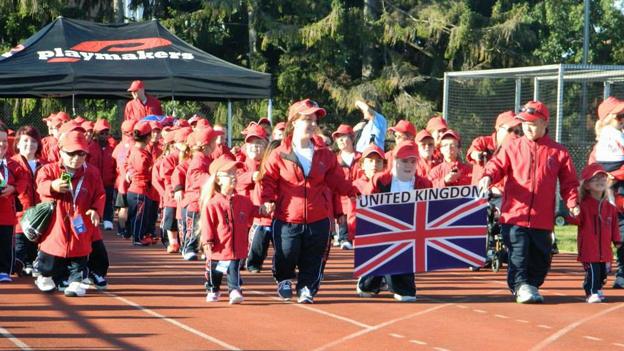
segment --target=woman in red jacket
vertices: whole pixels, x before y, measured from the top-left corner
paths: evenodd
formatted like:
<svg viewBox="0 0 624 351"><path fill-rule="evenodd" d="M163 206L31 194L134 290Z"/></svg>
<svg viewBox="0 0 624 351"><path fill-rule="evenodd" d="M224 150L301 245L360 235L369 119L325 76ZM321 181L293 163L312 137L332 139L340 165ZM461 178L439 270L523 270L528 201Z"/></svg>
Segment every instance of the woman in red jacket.
<svg viewBox="0 0 624 351"><path fill-rule="evenodd" d="M125 170L126 161L134 144L133 137L133 130L136 123L132 118L123 122L121 126L122 136L121 142L114 147L112 157L114 158L117 168L117 176L115 182L116 195L114 196L115 202L115 206L118 210L118 226L117 235L122 236L127 239L131 236L127 230L128 208L127 191L129 183L128 183Z"/></svg>
<svg viewBox="0 0 624 351"><path fill-rule="evenodd" d="M209 179L202 188L200 233L202 246L207 257L206 264L206 287L207 291L206 302L213 302L218 301L220 294L220 286L224 274L226 274L229 293L229 304L240 304L243 300L241 286L240 269L242 265L241 261L247 256L248 242L248 229L254 217L258 215L258 207L253 205L250 199L235 192L236 180L236 168L242 164L223 156L211 163L209 170L211 175Z"/></svg>
<svg viewBox="0 0 624 351"><path fill-rule="evenodd" d="M133 135L134 143L125 165L126 180L130 183L127 194L128 204L128 220L130 232L133 238L133 245L138 246L145 246L155 243L152 239L153 233L149 231L150 227L149 221L153 220L153 216L151 212L153 208L152 203L157 196L154 189L151 185L151 178L153 162L152 156L147 149L147 144L151 134L151 128L148 122L142 121L134 125Z"/></svg>
<svg viewBox="0 0 624 351"><path fill-rule="evenodd" d="M586 273L583 286L587 303L598 303L604 300L602 288L607 278L607 274L613 258L611 247L611 242L618 248L622 243L619 229L617 209L608 201L607 192L608 175L604 168L596 163L588 165L581 173L582 182L579 190L580 206L580 216L570 218L571 223L578 225L578 235L577 239L578 249L578 261L582 262Z"/></svg>
<svg viewBox="0 0 624 351"><path fill-rule="evenodd" d="M40 245L40 249L36 262L36 268L41 274L35 283L41 291L52 291L56 285L52 277L63 275L69 270L69 285L65 290L65 296L83 296L86 292L82 284L87 275L87 261L92 249L92 241L97 235L99 222L104 210L105 194L99 171L85 162L88 151L88 146L84 133L77 131L70 131L60 137L59 144L61 161L43 166L36 175L37 190L42 201L54 201L56 205L48 230L43 236ZM69 182L64 178L70 177Z"/></svg>
<svg viewBox="0 0 624 351"><path fill-rule="evenodd" d="M14 228L17 222L16 219L15 195L24 191L25 185L25 175L23 170L14 160L6 158L8 147L8 129L4 124L0 122L0 282L10 282L15 260L15 248L13 240L14 236Z"/></svg>
<svg viewBox="0 0 624 351"><path fill-rule="evenodd" d="M19 222L25 210L37 204L40 200L36 190L35 177L38 170L46 162L40 157L41 145L41 141L39 133L33 126L22 126L16 133L15 154L10 158L20 166L25 176L25 188L17 194L17 220L15 241L16 243L16 258L21 264L23 268L22 273L30 276L33 272L33 264L37 254L37 244L29 240L24 236L21 228Z"/></svg>
<svg viewBox="0 0 624 351"><path fill-rule="evenodd" d="M318 106L316 102L306 99L290 105L285 136L280 146L271 152L267 161L263 166L264 174L262 181L262 200L266 208L270 210L275 209L273 225L273 240L275 248L274 262L274 277L278 283L278 294L282 299L289 300L293 295L291 279L297 278L298 303L313 303L313 298L317 292L322 279L324 266L330 243L330 218L334 214L329 212L332 199L327 196L327 189L342 195L355 195L357 191L350 181L346 180L338 164L334 153L314 138L317 128L317 120L326 115L326 111ZM298 267L299 273L294 272Z"/></svg>

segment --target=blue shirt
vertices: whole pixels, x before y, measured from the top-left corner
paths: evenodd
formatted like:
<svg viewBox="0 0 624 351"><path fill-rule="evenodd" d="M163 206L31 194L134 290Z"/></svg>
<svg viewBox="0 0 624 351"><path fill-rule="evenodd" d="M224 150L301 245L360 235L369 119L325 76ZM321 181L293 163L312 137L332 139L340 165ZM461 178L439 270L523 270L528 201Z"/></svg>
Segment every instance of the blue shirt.
<svg viewBox="0 0 624 351"><path fill-rule="evenodd" d="M371 141L371 137L374 136L374 143L383 150L385 150L384 146L386 133L387 129L387 122L384 116L374 110L373 118L367 122L362 131L360 138L357 142L356 147L356 151L362 152L369 146Z"/></svg>

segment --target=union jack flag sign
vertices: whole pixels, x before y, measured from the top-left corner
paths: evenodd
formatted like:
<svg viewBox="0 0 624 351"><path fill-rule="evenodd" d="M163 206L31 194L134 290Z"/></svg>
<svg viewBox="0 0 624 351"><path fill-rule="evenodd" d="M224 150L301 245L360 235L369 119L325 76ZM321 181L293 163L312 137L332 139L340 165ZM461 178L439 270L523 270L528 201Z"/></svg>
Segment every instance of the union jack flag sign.
<svg viewBox="0 0 624 351"><path fill-rule="evenodd" d="M476 186L464 186L433 189L420 189L407 192L383 193L363 196L357 199L354 276L359 277L365 275L378 275L420 272L472 266L479 267L485 263L487 224L487 202Z"/></svg>

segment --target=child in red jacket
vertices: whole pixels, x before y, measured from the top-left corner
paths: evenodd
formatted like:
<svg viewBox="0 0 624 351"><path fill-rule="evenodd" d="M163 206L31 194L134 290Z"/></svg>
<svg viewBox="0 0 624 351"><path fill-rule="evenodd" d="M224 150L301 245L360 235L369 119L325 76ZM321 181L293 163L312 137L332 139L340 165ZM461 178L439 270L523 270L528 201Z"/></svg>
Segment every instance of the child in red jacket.
<svg viewBox="0 0 624 351"><path fill-rule="evenodd" d="M608 201L607 192L607 173L601 165L594 163L587 166L582 172L582 182L579 193L581 211L579 216L570 219L571 223L578 225L578 235L577 239L578 251L578 261L583 263L586 274L583 286L586 294L586 302L591 303L598 303L604 300L602 288L606 280L610 265L613 258L610 243L613 242L617 247L621 246L621 239L619 230L617 209Z"/></svg>
<svg viewBox="0 0 624 351"><path fill-rule="evenodd" d="M202 187L200 210L200 231L202 246L207 257L206 264L206 275L207 302L215 302L219 300L221 280L226 273L229 293L229 304L240 304L243 300L241 286L240 269L242 265L242 260L247 257L248 241L248 235L247 231L254 217L258 215L258 207L254 206L249 198L235 193L236 179L236 169L242 164L222 156L211 163L209 168L210 176L208 180Z"/></svg>

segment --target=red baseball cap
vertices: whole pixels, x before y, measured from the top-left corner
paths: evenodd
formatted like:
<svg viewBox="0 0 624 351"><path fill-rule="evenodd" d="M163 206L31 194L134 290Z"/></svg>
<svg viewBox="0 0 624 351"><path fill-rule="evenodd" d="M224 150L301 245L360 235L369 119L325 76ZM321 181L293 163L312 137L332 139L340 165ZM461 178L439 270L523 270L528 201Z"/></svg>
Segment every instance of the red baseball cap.
<svg viewBox="0 0 624 351"><path fill-rule="evenodd" d="M353 135L354 133L353 128L349 125L345 124L341 124L337 129L336 131L331 134L332 138L335 139L340 136L343 135Z"/></svg>
<svg viewBox="0 0 624 351"><path fill-rule="evenodd" d="M71 118L69 114L63 111L59 111L55 116L63 122L67 122L67 121L71 120Z"/></svg>
<svg viewBox="0 0 624 351"><path fill-rule="evenodd" d="M379 155L382 159L385 158L385 154L383 150L378 146L376 144L372 143L367 147L363 150L362 157L362 158L366 158L370 156L371 154L375 154Z"/></svg>
<svg viewBox="0 0 624 351"><path fill-rule="evenodd" d="M59 118L59 117L55 115L51 117L50 118L47 122L48 123L52 124L52 125L57 127L57 128L61 126L64 122L64 121Z"/></svg>
<svg viewBox="0 0 624 351"><path fill-rule="evenodd" d="M263 117L259 119L257 123L260 124L267 124L271 125L271 122L267 117Z"/></svg>
<svg viewBox="0 0 624 351"><path fill-rule="evenodd" d="M100 132L104 130L110 130L110 123L105 119L98 119L95 124L94 129L95 132Z"/></svg>
<svg viewBox="0 0 624 351"><path fill-rule="evenodd" d="M611 114L620 114L624 112L624 101L612 96L610 96L601 103L598 107L598 116L600 120L604 119L606 117Z"/></svg>
<svg viewBox="0 0 624 351"><path fill-rule="evenodd" d="M156 121L149 121L149 124L152 130L157 130L155 129L162 130L162 126L161 126L160 122Z"/></svg>
<svg viewBox="0 0 624 351"><path fill-rule="evenodd" d="M131 133L133 130L136 123L136 121L131 119L123 122L122 121L121 128L122 132L125 133Z"/></svg>
<svg viewBox="0 0 624 351"><path fill-rule="evenodd" d="M172 134L174 134L174 141L177 143L182 143L186 142L187 138L193 133L193 131L191 127L183 127L171 133Z"/></svg>
<svg viewBox="0 0 624 351"><path fill-rule="evenodd" d="M318 103L312 100L308 99L304 99L296 102L292 104L289 108L288 113L288 120L292 120L294 118L299 114L316 114L317 118L320 119L326 115L326 110L318 106Z"/></svg>
<svg viewBox="0 0 624 351"><path fill-rule="evenodd" d="M144 136L151 133L152 129L150 123L147 121L139 121L134 125L133 130L139 133L139 135Z"/></svg>
<svg viewBox="0 0 624 351"><path fill-rule="evenodd" d="M241 167L242 163L231 159L223 155L211 162L209 169L209 174L213 175L220 171L227 171L235 167Z"/></svg>
<svg viewBox="0 0 624 351"><path fill-rule="evenodd" d="M415 140L416 142L420 142L427 138L429 138L433 139L433 136L425 129L417 133Z"/></svg>
<svg viewBox="0 0 624 351"><path fill-rule="evenodd" d="M515 117L522 121L531 122L541 119L547 122L549 121L550 114L548 109L545 104L539 101L528 101L522 108L520 113Z"/></svg>
<svg viewBox="0 0 624 351"><path fill-rule="evenodd" d="M93 131L94 129L95 123L92 121L87 120L83 122L82 121L81 125L85 130L86 131Z"/></svg>
<svg viewBox="0 0 624 351"><path fill-rule="evenodd" d="M223 135L223 132L214 130L210 127L205 128L197 129L192 133L192 138L193 144L189 140L190 146L195 146L208 145L214 139L220 135Z"/></svg>
<svg viewBox="0 0 624 351"><path fill-rule="evenodd" d="M60 128L59 127L59 132L60 134L67 133L71 131L79 131L83 133L87 132L86 131L82 125L75 120L71 120L62 124Z"/></svg>
<svg viewBox="0 0 624 351"><path fill-rule="evenodd" d="M202 118L198 120L195 125L195 128L199 129L212 128L212 127L208 120Z"/></svg>
<svg viewBox="0 0 624 351"><path fill-rule="evenodd" d="M398 132L410 134L411 136L415 136L416 134L416 129L412 123L406 120L399 120L395 126L388 129L393 132Z"/></svg>
<svg viewBox="0 0 624 351"><path fill-rule="evenodd" d="M144 83L140 80L137 80L133 81L127 91L132 92L134 92L144 88Z"/></svg>
<svg viewBox="0 0 624 351"><path fill-rule="evenodd" d="M175 141L175 137L176 131L174 130L169 130L165 135L163 138L163 143L165 144L169 144L174 142Z"/></svg>
<svg viewBox="0 0 624 351"><path fill-rule="evenodd" d="M188 123L192 125L202 119L203 119L203 117L197 114L194 114L193 116L188 119Z"/></svg>
<svg viewBox="0 0 624 351"><path fill-rule="evenodd" d="M444 139L448 137L449 137L453 138L459 142L461 142L461 138L459 133L451 129L449 129L442 134L440 140Z"/></svg>
<svg viewBox="0 0 624 351"><path fill-rule="evenodd" d="M607 174L606 170L603 167L603 166L597 163L591 163L585 167L581 173L581 177L583 181L587 181L596 175L602 173Z"/></svg>
<svg viewBox="0 0 624 351"><path fill-rule="evenodd" d="M85 122L87 120L81 116L76 116L73 120L77 123L81 124Z"/></svg>
<svg viewBox="0 0 624 351"><path fill-rule="evenodd" d="M448 129L448 125L446 120L441 116L436 116L438 117L433 117L427 122L426 129L428 131L431 133L436 130L447 129Z"/></svg>
<svg viewBox="0 0 624 351"><path fill-rule="evenodd" d="M414 141L407 140L402 142L395 148L394 153L394 157L397 159L404 159L418 156L418 148Z"/></svg>
<svg viewBox="0 0 624 351"><path fill-rule="evenodd" d="M88 153L89 149L88 143L85 136L83 132L77 131L70 131L61 136L59 142L59 147L62 151L71 152L79 151L83 151Z"/></svg>
<svg viewBox="0 0 624 351"><path fill-rule="evenodd" d="M250 139L254 137L262 139L267 140L268 138L266 131L258 124L253 124L255 125L251 125L246 128L245 140L246 144Z"/></svg>
<svg viewBox="0 0 624 351"><path fill-rule="evenodd" d="M501 127L503 125L507 125L508 128L514 127L522 123L521 122L518 118L517 120L515 113L513 111L509 110L509 111L502 112L502 113L498 115L495 124L495 128L497 129Z"/></svg>
<svg viewBox="0 0 624 351"><path fill-rule="evenodd" d="M279 130L285 130L286 126L286 123L284 122L280 122L275 125L274 129Z"/></svg>
<svg viewBox="0 0 624 351"><path fill-rule="evenodd" d="M176 126L181 128L184 127L190 127L190 123L187 120L183 119L179 119L173 124Z"/></svg>

